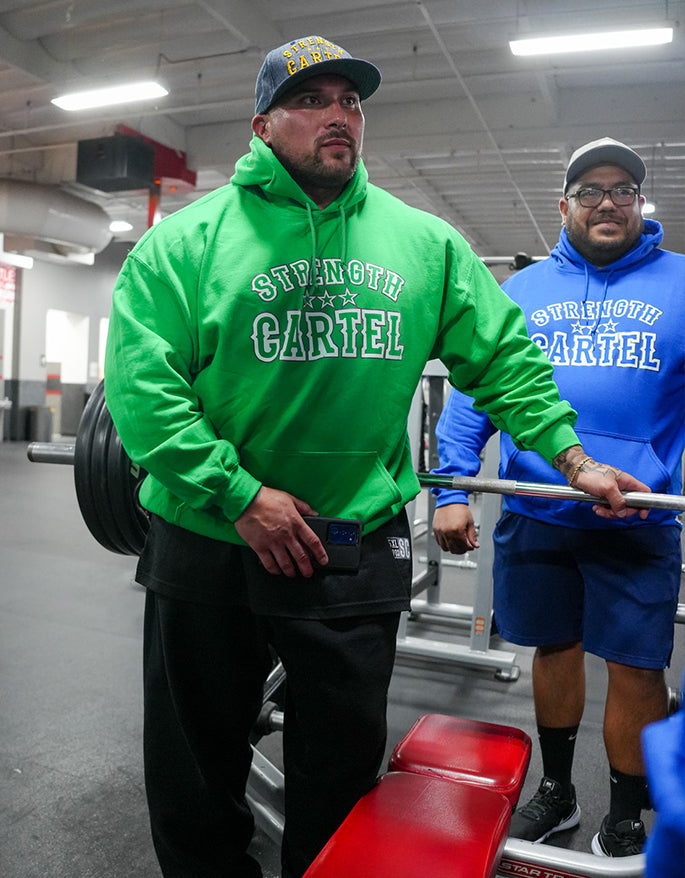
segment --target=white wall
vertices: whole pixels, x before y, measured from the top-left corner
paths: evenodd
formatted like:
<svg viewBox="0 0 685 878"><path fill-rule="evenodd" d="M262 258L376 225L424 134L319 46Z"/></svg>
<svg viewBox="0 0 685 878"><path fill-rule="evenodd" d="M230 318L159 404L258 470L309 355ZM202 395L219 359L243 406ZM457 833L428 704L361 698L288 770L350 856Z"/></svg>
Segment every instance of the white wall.
<svg viewBox="0 0 685 878"><path fill-rule="evenodd" d="M60 376L63 383L86 384L88 380L88 366L90 317L52 308L47 310L46 321L46 331L45 358L47 362L60 364Z"/></svg>
<svg viewBox="0 0 685 878"><path fill-rule="evenodd" d="M46 328L49 311L61 311L70 313L72 322L88 321L88 342L87 367L89 383L95 384L98 379L98 369L92 367L100 361L101 325L109 316L113 286L128 248L119 245L109 248L97 257L94 266L74 265L70 266L35 260L33 269L22 269L21 312L18 345L15 337L15 362L17 367L12 376L20 381L44 381L46 377L46 363L49 359L46 340Z"/></svg>

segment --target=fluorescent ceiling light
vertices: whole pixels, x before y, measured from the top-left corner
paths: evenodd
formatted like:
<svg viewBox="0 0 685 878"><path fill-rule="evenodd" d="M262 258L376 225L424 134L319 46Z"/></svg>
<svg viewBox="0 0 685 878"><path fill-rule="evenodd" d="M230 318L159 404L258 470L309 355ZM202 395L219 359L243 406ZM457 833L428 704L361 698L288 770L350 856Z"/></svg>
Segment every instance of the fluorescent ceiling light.
<svg viewBox="0 0 685 878"><path fill-rule="evenodd" d="M561 36L513 40L509 44L513 54L522 56L544 54L564 53L622 48L651 45L659 45L671 42L673 38L673 29L669 27L638 30L580 34Z"/></svg>
<svg viewBox="0 0 685 878"><path fill-rule="evenodd" d="M642 215L650 215L656 212L656 205L648 201L642 206Z"/></svg>
<svg viewBox="0 0 685 878"><path fill-rule="evenodd" d="M64 110L73 111L113 105L151 99L167 95L168 91L156 82L147 81L68 94L52 99L52 103Z"/></svg>
<svg viewBox="0 0 685 878"><path fill-rule="evenodd" d="M134 227L129 222L122 220L114 220L109 224L109 229L112 233L116 233L129 231Z"/></svg>

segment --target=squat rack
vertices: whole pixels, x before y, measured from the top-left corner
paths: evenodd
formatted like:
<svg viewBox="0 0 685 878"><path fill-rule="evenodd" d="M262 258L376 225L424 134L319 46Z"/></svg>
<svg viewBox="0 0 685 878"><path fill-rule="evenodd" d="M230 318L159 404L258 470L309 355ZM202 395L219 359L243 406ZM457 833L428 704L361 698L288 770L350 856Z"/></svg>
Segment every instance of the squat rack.
<svg viewBox="0 0 685 878"><path fill-rule="evenodd" d="M409 656L484 669L492 669L496 678L506 682L516 681L520 674L515 653L491 648L493 609L492 586L492 568L494 557L493 533L501 510L501 496L517 494L575 500L579 502L603 502L567 485L544 485L496 478L499 460L498 437L494 436L486 447L480 475L476 477L448 477L432 475L429 471L439 465L435 429L444 405L447 371L440 361L430 361L416 392L408 422L412 452L422 487L428 489L433 486L450 487L475 493L479 523L479 541L478 560L446 558L430 533L436 498L429 490L424 491L427 519L416 518L416 501L410 507L415 541L427 532L426 554L418 557L412 584L411 612L402 615L397 644L398 656ZM446 602L441 595L444 567L472 568L475 573L472 606ZM409 623L418 623L431 618L468 630L468 642L456 642L416 636L409 633ZM633 507L677 509L685 512L685 497L650 493L631 492L624 495ZM677 607L675 622L685 624L685 603Z"/></svg>

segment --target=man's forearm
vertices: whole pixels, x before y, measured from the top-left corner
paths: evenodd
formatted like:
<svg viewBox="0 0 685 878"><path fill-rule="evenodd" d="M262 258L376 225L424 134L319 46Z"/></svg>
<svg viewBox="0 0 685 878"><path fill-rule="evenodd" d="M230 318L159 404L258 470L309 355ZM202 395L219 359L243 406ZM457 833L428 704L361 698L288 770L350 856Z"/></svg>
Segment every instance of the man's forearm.
<svg viewBox="0 0 685 878"><path fill-rule="evenodd" d="M594 462L591 457L587 455L581 445L577 444L565 449L556 456L552 461L553 465L567 480L572 485L581 470Z"/></svg>
<svg viewBox="0 0 685 878"><path fill-rule="evenodd" d="M577 444L565 449L554 458L552 462L554 467L563 475L568 478L573 470L581 461L586 455L581 445Z"/></svg>
<svg viewBox="0 0 685 878"><path fill-rule="evenodd" d="M591 494L606 496L601 488L593 491L592 486L597 484L596 477L603 479L609 477L612 482L618 483L619 479L630 479L634 481L636 490L650 490L647 486L624 473L614 466L596 461L578 444L569 447L554 458L553 465L567 480L571 487L577 487ZM624 484L623 490L632 490Z"/></svg>

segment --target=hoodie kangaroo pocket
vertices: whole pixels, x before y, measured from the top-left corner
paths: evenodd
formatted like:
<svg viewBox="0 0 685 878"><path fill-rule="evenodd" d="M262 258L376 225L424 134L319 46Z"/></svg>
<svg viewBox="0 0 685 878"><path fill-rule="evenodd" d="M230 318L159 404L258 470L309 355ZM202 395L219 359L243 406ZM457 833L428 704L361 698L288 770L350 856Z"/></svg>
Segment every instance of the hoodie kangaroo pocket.
<svg viewBox="0 0 685 878"><path fill-rule="evenodd" d="M575 429L586 452L599 462L611 465L633 476L643 482L654 492L666 492L672 478L656 454L649 440L632 437L626 437L618 434L596 431Z"/></svg>
<svg viewBox="0 0 685 878"><path fill-rule="evenodd" d="M340 451L308 452L284 451L277 449L260 449L247 452L243 449L241 455L241 464L267 486L286 491L307 502L320 514L339 517L358 518L365 522L376 518L382 510L394 508L402 501L401 492L376 452L346 452Z"/></svg>

